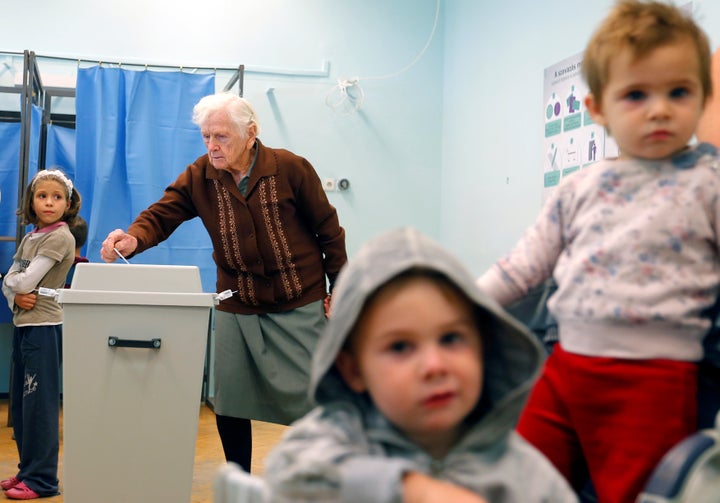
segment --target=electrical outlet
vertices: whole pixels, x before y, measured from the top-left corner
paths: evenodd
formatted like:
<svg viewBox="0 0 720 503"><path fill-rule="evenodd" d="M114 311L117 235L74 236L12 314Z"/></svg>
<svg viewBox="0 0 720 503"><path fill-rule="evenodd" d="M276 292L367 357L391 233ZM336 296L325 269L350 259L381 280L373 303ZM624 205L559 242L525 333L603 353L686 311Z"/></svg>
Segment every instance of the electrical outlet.
<svg viewBox="0 0 720 503"><path fill-rule="evenodd" d="M325 191L335 191L336 189L336 180L333 178L327 178L323 179L323 187Z"/></svg>

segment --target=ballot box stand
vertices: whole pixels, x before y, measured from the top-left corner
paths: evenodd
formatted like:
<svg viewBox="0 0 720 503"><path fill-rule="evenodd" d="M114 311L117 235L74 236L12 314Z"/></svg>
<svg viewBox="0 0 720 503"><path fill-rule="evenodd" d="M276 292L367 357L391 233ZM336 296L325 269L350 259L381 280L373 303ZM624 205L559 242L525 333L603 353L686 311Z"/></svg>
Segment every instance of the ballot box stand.
<svg viewBox="0 0 720 503"><path fill-rule="evenodd" d="M207 337L215 294L203 293L198 268L189 266L164 266L125 264L78 264L70 289L59 291L58 300L63 306L63 491L65 503L190 502L195 451Z"/></svg>

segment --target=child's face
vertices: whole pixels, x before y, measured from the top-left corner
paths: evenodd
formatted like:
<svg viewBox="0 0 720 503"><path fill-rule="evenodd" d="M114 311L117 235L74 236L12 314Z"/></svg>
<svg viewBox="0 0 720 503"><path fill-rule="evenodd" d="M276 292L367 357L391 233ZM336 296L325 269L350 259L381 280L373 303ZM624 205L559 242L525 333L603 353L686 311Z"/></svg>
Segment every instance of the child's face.
<svg viewBox="0 0 720 503"><path fill-rule="evenodd" d="M482 387L482 352L481 339L471 305L468 301L446 288L441 288L430 279L416 278L397 285L390 285L384 288L364 312L357 328L354 356L344 352L338 358L338 367L349 386L358 393L367 391L378 409L399 429L433 455L441 457L453 446L462 431L462 422L478 403Z"/></svg>
<svg viewBox="0 0 720 503"><path fill-rule="evenodd" d="M37 227L42 228L57 222L62 218L65 212L69 207L71 203L67 200L66 191L66 186L59 181L51 179L40 180L36 183L33 195L33 209L36 213L38 222Z"/></svg>
<svg viewBox="0 0 720 503"><path fill-rule="evenodd" d="M586 98L586 105L594 120L608 129L618 144L622 158L662 159L672 155L684 149L694 134L704 106L704 96L700 78L699 63L696 48L690 38L684 38L675 42L656 48L639 60L633 61L630 49L623 50L610 62L608 83L603 91L601 101L590 95Z"/></svg>

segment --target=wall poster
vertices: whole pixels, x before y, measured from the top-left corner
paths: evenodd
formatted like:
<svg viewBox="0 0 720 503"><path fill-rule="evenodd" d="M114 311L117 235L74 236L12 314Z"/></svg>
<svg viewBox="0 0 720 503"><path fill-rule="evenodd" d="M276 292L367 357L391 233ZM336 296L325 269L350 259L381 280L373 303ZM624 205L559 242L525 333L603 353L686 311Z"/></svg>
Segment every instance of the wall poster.
<svg viewBox="0 0 720 503"><path fill-rule="evenodd" d="M603 127L593 122L583 103L589 89L581 77L582 52L545 69L544 74L544 109L543 202L562 178L605 157L614 157L618 155L618 148L613 139L607 135Z"/></svg>

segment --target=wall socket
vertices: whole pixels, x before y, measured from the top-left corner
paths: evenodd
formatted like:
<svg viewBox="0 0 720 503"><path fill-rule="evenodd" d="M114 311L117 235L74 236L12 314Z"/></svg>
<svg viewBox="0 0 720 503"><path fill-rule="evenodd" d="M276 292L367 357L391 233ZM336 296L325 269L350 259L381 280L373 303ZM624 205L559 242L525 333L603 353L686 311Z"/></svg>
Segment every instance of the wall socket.
<svg viewBox="0 0 720 503"><path fill-rule="evenodd" d="M325 191L335 191L337 187L337 184L336 179L332 178L324 178L322 183Z"/></svg>

